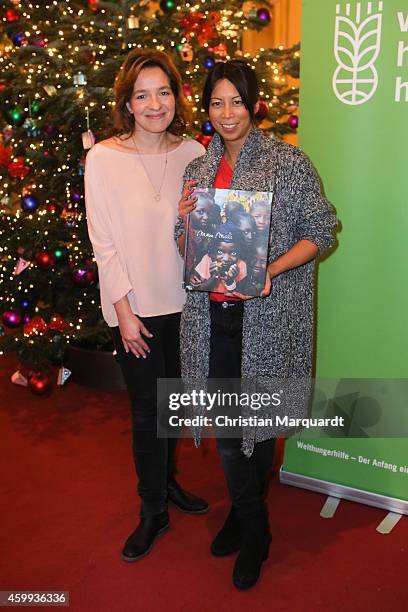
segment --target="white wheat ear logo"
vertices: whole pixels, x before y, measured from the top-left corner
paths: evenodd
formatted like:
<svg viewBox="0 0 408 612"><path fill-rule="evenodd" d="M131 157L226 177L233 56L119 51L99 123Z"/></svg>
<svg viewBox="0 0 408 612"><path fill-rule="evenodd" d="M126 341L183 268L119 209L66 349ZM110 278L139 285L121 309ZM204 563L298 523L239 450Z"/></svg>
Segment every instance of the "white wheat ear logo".
<svg viewBox="0 0 408 612"><path fill-rule="evenodd" d="M376 91L378 84L378 75L375 65L381 46L381 36L383 1L378 1L378 13L373 14L373 2L367 2L367 16L363 15L360 1L356 4L355 19L351 18L351 4L345 4L345 16L341 15L341 4L336 5L336 18L334 48L335 57L338 65L333 76L332 84L335 95L343 103L349 105L359 105L369 101Z"/></svg>

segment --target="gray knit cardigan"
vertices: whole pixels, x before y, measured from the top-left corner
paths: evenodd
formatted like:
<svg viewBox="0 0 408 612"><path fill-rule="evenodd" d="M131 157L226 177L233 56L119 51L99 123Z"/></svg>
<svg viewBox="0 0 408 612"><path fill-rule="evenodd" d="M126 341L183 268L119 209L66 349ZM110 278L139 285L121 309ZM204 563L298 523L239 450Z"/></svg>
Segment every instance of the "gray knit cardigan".
<svg viewBox="0 0 408 612"><path fill-rule="evenodd" d="M268 262L272 262L303 238L316 243L319 256L333 244L337 221L331 205L322 195L319 181L311 164L300 149L278 140L266 138L260 129L252 129L241 149L233 174L231 189L270 191L273 197ZM245 301L244 308L242 354L242 377L248 379L266 378L293 379L310 378L312 371L313 355L315 262L312 261L273 278L271 294L265 298L256 298ZM183 378L203 380L209 376L210 332L209 293L189 290L181 321L181 354ZM186 168L184 180L197 180L199 187L212 187L224 149L222 140L216 133L204 156L194 159ZM242 451L248 456L252 455L254 443L273 437L277 433L266 428L247 427L243 429ZM301 405L295 401L291 416L303 416L307 411L308 397L302 397ZM183 232L181 218L175 227L175 239ZM200 431L195 428L194 435L197 446L200 440Z"/></svg>

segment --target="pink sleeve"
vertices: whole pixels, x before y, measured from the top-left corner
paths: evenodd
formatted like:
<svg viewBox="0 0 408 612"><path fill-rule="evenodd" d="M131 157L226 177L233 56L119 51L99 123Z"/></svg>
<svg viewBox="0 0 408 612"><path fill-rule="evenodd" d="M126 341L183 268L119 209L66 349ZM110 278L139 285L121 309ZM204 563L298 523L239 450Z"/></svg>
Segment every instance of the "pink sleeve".
<svg viewBox="0 0 408 612"><path fill-rule="evenodd" d="M85 177L85 195L88 231L98 268L100 285L104 293L110 302L114 304L129 293L132 287L119 259L114 242L113 231L107 204L107 191L103 183L102 168L98 168L94 150L87 155Z"/></svg>

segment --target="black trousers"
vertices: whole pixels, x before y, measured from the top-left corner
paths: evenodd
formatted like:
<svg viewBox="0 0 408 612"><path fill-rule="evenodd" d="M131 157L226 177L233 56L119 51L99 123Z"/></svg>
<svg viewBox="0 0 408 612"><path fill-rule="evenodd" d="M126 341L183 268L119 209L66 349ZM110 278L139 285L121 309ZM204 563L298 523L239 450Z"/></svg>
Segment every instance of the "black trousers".
<svg viewBox="0 0 408 612"><path fill-rule="evenodd" d="M153 334L153 338L145 339L151 351L146 358L137 358L130 352L125 352L118 326L111 328L114 345L117 352L117 357L123 373L130 399L132 423L133 455L138 481L138 492L141 498L141 517L156 515L164 511L167 506L167 481L175 475L175 454L177 439L157 438L157 378L177 378L181 377L180 366L179 341L180 313L141 318L147 329Z"/></svg>
<svg viewBox="0 0 408 612"><path fill-rule="evenodd" d="M241 518L245 519L265 512L264 497L268 478L272 467L275 444L275 438L255 444L254 452L249 459L241 451L242 438L228 438L217 436L217 446L222 463L232 503ZM211 322L210 367L209 378L233 378L237 379L241 377L243 310L244 306L243 302L237 302L224 308L221 303L210 302Z"/></svg>

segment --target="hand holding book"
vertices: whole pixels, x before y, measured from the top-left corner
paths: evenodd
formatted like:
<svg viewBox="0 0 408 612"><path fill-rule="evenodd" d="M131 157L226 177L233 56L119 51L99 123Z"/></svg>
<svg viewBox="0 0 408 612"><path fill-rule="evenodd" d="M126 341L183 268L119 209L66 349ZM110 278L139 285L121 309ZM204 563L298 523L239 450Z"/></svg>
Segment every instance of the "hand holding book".
<svg viewBox="0 0 408 612"><path fill-rule="evenodd" d="M197 185L197 181L188 181L184 186L181 198L178 205L178 213L179 217L184 218L195 208L195 202L197 201L197 197L193 195L194 191L194 187Z"/></svg>

